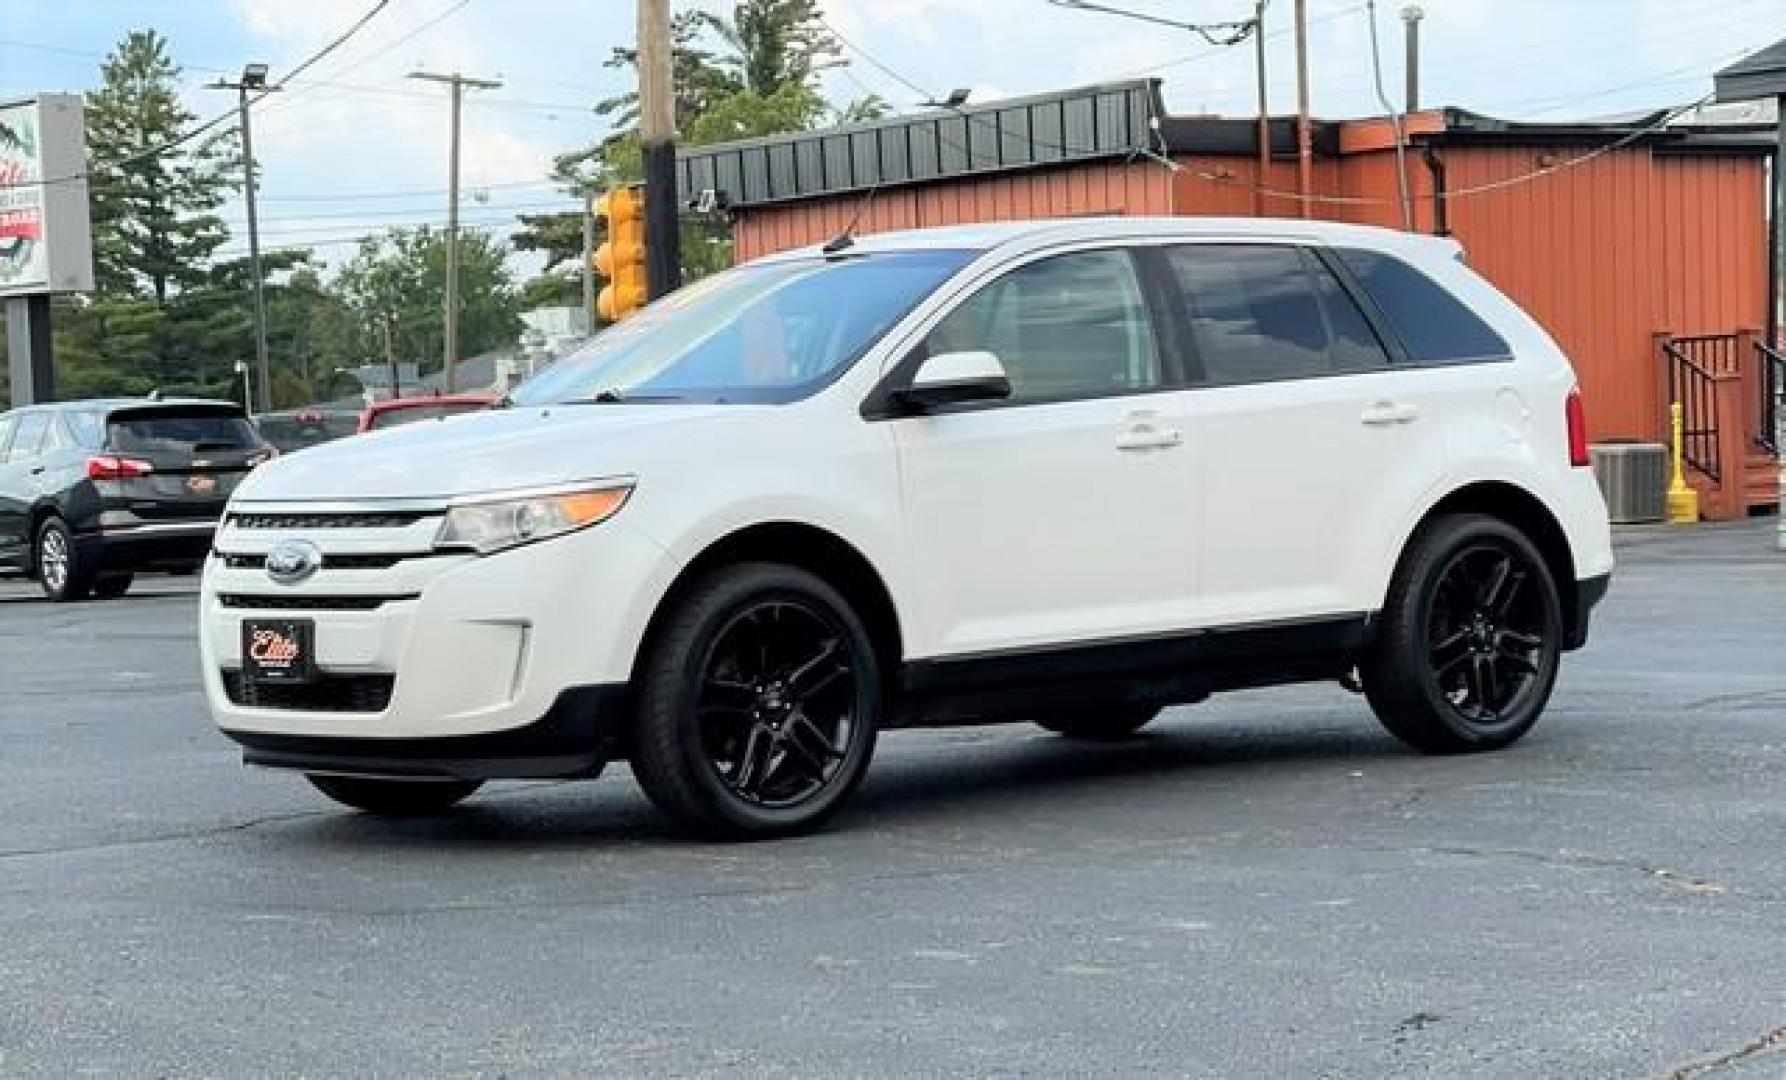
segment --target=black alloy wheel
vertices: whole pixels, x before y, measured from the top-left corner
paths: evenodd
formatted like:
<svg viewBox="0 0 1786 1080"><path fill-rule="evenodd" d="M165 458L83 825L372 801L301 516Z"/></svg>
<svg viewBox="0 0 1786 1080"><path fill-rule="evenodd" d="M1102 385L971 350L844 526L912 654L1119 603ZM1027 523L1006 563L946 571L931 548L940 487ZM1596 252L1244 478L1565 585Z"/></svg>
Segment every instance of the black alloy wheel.
<svg viewBox="0 0 1786 1080"><path fill-rule="evenodd" d="M1375 644L1360 666L1370 704L1387 729L1417 749L1437 753L1493 749L1514 743L1535 723L1549 699L1559 668L1563 628L1557 585L1543 557L1527 537L1506 522L1482 515L1448 515L1429 524L1415 537L1391 587Z"/></svg>
<svg viewBox="0 0 1786 1080"><path fill-rule="evenodd" d="M1430 672L1439 692L1467 723L1489 732L1519 718L1521 707L1541 683L1548 637L1554 633L1538 590L1530 585L1534 569L1523 564L1519 554L1495 542L1480 542L1456 553L1441 571L1429 615L1427 639Z"/></svg>
<svg viewBox="0 0 1786 1080"><path fill-rule="evenodd" d="M844 632L817 609L796 598L765 599L740 609L716 635L703 663L704 675L695 704L703 749L716 774L737 797L753 804L773 808L794 807L814 796L835 778L853 734L857 675Z"/></svg>
<svg viewBox="0 0 1786 1080"><path fill-rule="evenodd" d="M681 824L707 835L739 839L784 834L810 828L836 808L860 780L872 751L880 706L880 670L867 632L846 601L822 580L795 568L766 564L744 564L721 571L688 594L657 641L644 670L633 757L634 771L649 796Z"/></svg>

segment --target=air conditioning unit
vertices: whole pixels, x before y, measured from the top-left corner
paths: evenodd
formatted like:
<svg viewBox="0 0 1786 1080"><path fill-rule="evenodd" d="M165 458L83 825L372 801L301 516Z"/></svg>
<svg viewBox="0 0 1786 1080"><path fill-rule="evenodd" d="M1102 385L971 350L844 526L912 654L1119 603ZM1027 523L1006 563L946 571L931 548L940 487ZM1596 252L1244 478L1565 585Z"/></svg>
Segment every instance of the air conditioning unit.
<svg viewBox="0 0 1786 1080"><path fill-rule="evenodd" d="M1611 522L1623 524L1661 521L1665 518L1667 489L1669 478L1669 451L1663 444L1630 442L1597 444L1590 448L1592 467L1608 508Z"/></svg>

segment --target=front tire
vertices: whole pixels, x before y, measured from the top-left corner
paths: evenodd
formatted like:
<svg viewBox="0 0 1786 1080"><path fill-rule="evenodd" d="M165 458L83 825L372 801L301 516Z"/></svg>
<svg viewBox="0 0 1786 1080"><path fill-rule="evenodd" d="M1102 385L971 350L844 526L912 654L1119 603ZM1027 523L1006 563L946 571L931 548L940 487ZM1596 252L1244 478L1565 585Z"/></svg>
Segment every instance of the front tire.
<svg viewBox="0 0 1786 1080"><path fill-rule="evenodd" d="M75 602L85 599L94 587L94 569L89 560L79 554L68 526L58 517L51 516L40 525L36 539L33 564L40 585L47 599L53 603Z"/></svg>
<svg viewBox="0 0 1786 1080"><path fill-rule="evenodd" d="M746 563L722 569L696 584L669 613L641 667L632 759L633 770L648 797L683 828L716 839L753 839L811 830L837 809L860 782L873 751L882 705L881 675L876 651L863 623L844 597L820 578L797 568L767 563Z"/></svg>
<svg viewBox="0 0 1786 1080"><path fill-rule="evenodd" d="M394 817L415 817L442 813L471 795L483 785L477 781L424 781L394 780L310 774L306 777L316 789L336 802L377 816Z"/></svg>
<svg viewBox="0 0 1786 1080"><path fill-rule="evenodd" d="M1455 514L1435 519L1414 537L1392 584L1377 639L1360 668L1368 700L1383 726L1407 744L1427 753L1457 753L1499 749L1515 742L1534 725L1550 697L1559 668L1563 627L1557 586L1540 552L1524 534L1502 520L1478 514Z"/></svg>
<svg viewBox="0 0 1786 1080"><path fill-rule="evenodd" d="M1096 708L1042 716L1034 719L1035 723L1046 730L1073 739L1089 741L1115 741L1131 736L1157 717L1161 710L1154 706L1118 706L1107 708Z"/></svg>

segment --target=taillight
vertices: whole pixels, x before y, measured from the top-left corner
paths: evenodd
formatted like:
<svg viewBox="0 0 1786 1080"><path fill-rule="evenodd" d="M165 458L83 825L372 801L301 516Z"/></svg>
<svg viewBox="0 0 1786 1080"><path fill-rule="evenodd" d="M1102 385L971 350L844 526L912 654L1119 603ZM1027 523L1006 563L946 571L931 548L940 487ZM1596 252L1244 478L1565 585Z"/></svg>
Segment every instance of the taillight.
<svg viewBox="0 0 1786 1080"><path fill-rule="evenodd" d="M1565 405L1570 465L1576 467L1583 467L1591 464L1588 443L1584 404L1579 387L1574 387L1568 394Z"/></svg>
<svg viewBox="0 0 1786 1080"><path fill-rule="evenodd" d="M140 460L111 455L99 455L89 458L87 463L86 474L89 479L98 480L118 480L145 476L153 471L152 464Z"/></svg>

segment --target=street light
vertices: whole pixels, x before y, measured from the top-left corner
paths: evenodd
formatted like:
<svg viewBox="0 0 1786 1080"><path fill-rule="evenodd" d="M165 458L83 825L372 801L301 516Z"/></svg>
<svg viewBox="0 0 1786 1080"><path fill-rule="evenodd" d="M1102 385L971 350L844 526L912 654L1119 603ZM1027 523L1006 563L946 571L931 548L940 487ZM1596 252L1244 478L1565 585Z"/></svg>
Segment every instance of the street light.
<svg viewBox="0 0 1786 1080"><path fill-rule="evenodd" d="M928 99L919 103L921 106L954 110L962 107L967 103L971 95L971 88L955 88L942 100Z"/></svg>

